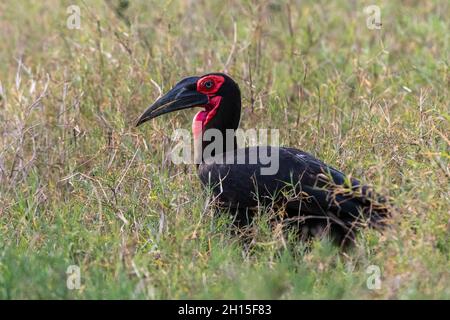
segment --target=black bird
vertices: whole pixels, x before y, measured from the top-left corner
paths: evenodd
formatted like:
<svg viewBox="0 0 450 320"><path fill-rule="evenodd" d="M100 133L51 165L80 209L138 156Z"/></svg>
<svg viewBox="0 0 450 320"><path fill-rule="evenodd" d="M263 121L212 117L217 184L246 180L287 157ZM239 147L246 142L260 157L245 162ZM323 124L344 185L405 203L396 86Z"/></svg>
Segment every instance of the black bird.
<svg viewBox="0 0 450 320"><path fill-rule="evenodd" d="M204 109L195 115L193 125L195 157L198 165L198 173L203 186L212 190L215 201L219 208L228 210L234 215L238 225L247 225L260 207L274 207L278 217L287 223L299 226L300 235L309 237L319 231L330 235L341 244L346 244L353 240L357 229L364 226L382 227L390 215L388 201L365 185L317 159L310 154L294 148L265 146L238 148L235 132L239 125L241 109L241 96L239 87L236 82L224 73L211 73L199 77L195 76L186 78L177 83L171 90L147 108L137 121L136 126L163 114L188 108L199 107ZM278 171L267 174L263 173L264 168L268 168L267 159L260 156L266 152L270 156L277 156ZM214 128L223 135L223 141L205 138L205 133ZM220 148L215 148L224 152L211 152L211 156L205 156L204 152L214 141ZM248 159L256 159L253 163Z"/></svg>

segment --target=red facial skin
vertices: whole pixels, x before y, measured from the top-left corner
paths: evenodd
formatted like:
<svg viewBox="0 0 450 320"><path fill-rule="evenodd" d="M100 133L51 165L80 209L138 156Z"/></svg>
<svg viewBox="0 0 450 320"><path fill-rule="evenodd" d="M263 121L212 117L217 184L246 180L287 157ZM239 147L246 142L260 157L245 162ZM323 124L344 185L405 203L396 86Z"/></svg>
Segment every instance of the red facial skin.
<svg viewBox="0 0 450 320"><path fill-rule="evenodd" d="M222 76L214 75L210 75L202 78L197 81L197 91L201 93L203 93L209 96L214 94L218 91L225 80ZM207 86L208 82L212 82L212 86L208 88Z"/></svg>
<svg viewBox="0 0 450 320"><path fill-rule="evenodd" d="M197 81L197 91L207 95L209 99L208 105L205 105L205 110L198 112L194 118L194 122L201 122L203 128L215 115L220 104L222 97L220 96L215 96L215 95L225 81L225 80L222 76L214 75L209 75L202 78Z"/></svg>

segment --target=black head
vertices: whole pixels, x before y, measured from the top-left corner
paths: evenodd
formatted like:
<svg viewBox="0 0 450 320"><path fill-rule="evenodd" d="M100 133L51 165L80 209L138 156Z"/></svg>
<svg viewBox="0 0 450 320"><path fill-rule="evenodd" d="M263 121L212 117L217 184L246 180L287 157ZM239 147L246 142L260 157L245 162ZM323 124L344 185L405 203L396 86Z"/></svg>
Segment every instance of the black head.
<svg viewBox="0 0 450 320"><path fill-rule="evenodd" d="M198 77L194 76L185 78L176 84L172 89L146 109L137 121L136 126L161 115L179 110L196 107L201 107L205 110L198 112L193 121L201 121L203 130L214 128L224 131L226 129L237 129L239 124L241 108L241 99L239 87L233 79L227 75L222 73L211 73Z"/></svg>

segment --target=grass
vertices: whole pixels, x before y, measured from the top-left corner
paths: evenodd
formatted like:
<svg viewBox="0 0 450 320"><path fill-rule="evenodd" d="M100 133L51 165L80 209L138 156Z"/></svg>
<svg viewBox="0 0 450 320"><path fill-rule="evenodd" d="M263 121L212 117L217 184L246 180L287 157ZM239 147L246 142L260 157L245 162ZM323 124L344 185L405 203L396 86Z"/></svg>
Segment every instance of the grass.
<svg viewBox="0 0 450 320"><path fill-rule="evenodd" d="M4 1L0 2L0 220L0 299L34 298L81 299L263 298L278 299L320 298L379 299L450 298L450 150L448 1L376 1L381 9L382 29L368 30L364 9L371 1L130 1ZM227 216L214 218L193 166L172 164L165 156L174 144L169 138L175 128L189 128L193 110L153 120L151 124L135 130L132 123L143 109L182 77L226 69L241 85L244 106L241 123L242 128L279 128L282 144L311 152L328 163L372 185L395 200L398 209L392 228L383 234L372 231L361 233L353 250L344 253L325 240L314 241L311 248L271 231L262 219L252 246L244 247L230 231ZM77 4L81 11L81 30L66 28L67 6ZM369 290L366 285L369 265L381 267L381 289ZM71 265L80 266L81 289L68 290L66 270Z"/></svg>

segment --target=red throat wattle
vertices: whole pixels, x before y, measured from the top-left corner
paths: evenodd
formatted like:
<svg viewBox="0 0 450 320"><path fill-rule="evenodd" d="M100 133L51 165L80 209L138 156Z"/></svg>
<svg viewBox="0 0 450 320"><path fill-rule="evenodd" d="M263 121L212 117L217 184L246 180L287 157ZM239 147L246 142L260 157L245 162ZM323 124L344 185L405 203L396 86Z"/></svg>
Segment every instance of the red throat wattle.
<svg viewBox="0 0 450 320"><path fill-rule="evenodd" d="M204 126L214 117L217 112L218 107L219 108L222 97L220 96L210 97L208 104L204 106L205 110L200 111L194 116L192 125L192 129L194 136L194 138L199 136L203 131Z"/></svg>

